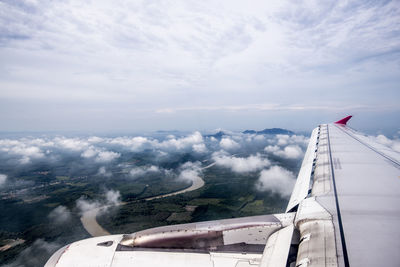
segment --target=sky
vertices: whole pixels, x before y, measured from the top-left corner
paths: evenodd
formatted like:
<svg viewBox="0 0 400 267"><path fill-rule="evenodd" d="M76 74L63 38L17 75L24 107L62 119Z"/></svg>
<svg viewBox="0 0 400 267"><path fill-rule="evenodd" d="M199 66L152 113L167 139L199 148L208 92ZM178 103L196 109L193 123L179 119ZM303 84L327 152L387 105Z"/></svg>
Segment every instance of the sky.
<svg viewBox="0 0 400 267"><path fill-rule="evenodd" d="M400 117L400 1L244 1L166 1L160 0L130 1L20 0L0 0L0 131L32 131L133 132L163 130L210 130L220 128L237 130L279 127L300 131L310 131L320 123L332 122L349 114L356 116L350 124L355 128L372 133L398 134Z"/></svg>

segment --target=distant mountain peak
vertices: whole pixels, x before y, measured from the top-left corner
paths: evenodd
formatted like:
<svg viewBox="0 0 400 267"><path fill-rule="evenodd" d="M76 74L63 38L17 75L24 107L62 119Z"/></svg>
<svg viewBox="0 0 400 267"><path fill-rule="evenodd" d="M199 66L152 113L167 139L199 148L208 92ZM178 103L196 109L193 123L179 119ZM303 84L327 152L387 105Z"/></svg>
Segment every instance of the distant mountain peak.
<svg viewBox="0 0 400 267"><path fill-rule="evenodd" d="M206 137L213 137L219 139L221 139L224 135L228 135L222 131L218 131L217 133L210 135L206 135Z"/></svg>
<svg viewBox="0 0 400 267"><path fill-rule="evenodd" d="M241 133L248 134L269 134L273 135L280 134L293 135L294 133L292 131L280 128L271 128L269 129L265 129L260 131L250 130L246 130Z"/></svg>

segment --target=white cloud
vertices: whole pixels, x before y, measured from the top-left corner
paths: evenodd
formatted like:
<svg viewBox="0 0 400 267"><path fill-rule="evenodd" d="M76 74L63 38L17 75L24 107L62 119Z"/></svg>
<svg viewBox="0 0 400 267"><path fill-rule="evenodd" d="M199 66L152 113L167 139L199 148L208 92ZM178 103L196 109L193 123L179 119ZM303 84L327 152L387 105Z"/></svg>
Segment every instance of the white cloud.
<svg viewBox="0 0 400 267"><path fill-rule="evenodd" d="M219 144L221 148L223 148L225 150L234 150L239 148L240 146L237 142L228 137L225 137L224 139L223 137Z"/></svg>
<svg viewBox="0 0 400 267"><path fill-rule="evenodd" d="M79 211L79 212L81 215L86 212L99 208L102 206L99 201L90 201L83 197L80 197L76 202L76 206Z"/></svg>
<svg viewBox="0 0 400 267"><path fill-rule="evenodd" d="M55 137L54 141L56 145L56 146L73 151L81 151L90 145L89 144L87 141L77 138Z"/></svg>
<svg viewBox="0 0 400 267"><path fill-rule="evenodd" d="M88 142L91 143L99 143L104 142L104 138L101 138L96 136L92 136L88 138Z"/></svg>
<svg viewBox="0 0 400 267"><path fill-rule="evenodd" d="M110 190L106 192L106 202L108 205L112 205L116 206L120 204L121 202L120 200L121 196L119 191Z"/></svg>
<svg viewBox="0 0 400 267"><path fill-rule="evenodd" d="M120 153L109 151L100 151L95 159L95 161L101 163L105 163L110 162L120 157L121 155Z"/></svg>
<svg viewBox="0 0 400 267"><path fill-rule="evenodd" d="M68 222L71 218L71 213L68 209L67 207L61 205L59 206L50 212L48 217L57 224L62 224Z"/></svg>
<svg viewBox="0 0 400 267"><path fill-rule="evenodd" d="M273 145L270 145L266 147L265 146L264 151L271 153L274 153L279 151L280 149L280 147L276 145L272 146Z"/></svg>
<svg viewBox="0 0 400 267"><path fill-rule="evenodd" d="M256 186L258 190L263 191L271 191L274 193L278 193L284 197L288 197L291 193L295 182L295 177L293 173L279 166L274 166L269 169L262 171Z"/></svg>
<svg viewBox="0 0 400 267"><path fill-rule="evenodd" d="M206 153L208 151L206 145L203 143L199 144L194 144L192 147L194 152L201 153Z"/></svg>
<svg viewBox="0 0 400 267"><path fill-rule="evenodd" d="M139 137L128 138L130 137L118 137L107 140L108 143L113 144L117 144L128 148L133 151L140 151L145 149L148 145L152 145L154 142L145 137L137 136Z"/></svg>
<svg viewBox="0 0 400 267"><path fill-rule="evenodd" d="M294 145L292 144L303 146L308 144L309 140L310 139L302 135L288 135L278 134L273 137L275 138L269 139L270 143L280 146L285 146L290 144Z"/></svg>
<svg viewBox="0 0 400 267"><path fill-rule="evenodd" d="M76 202L76 207L81 215L89 211L96 209L100 209L100 212L103 213L108 211L108 209L114 206L118 206L121 203L120 198L120 192L118 191L112 190L108 190L105 194L105 198L100 200L89 200L84 197L79 198Z"/></svg>
<svg viewBox="0 0 400 267"><path fill-rule="evenodd" d="M195 148L196 144L198 149L199 148L200 148L204 141L203 137L200 132L197 131L192 134L185 137L179 138L170 138L164 141L157 144L156 147L160 149L169 150L182 150L190 148Z"/></svg>
<svg viewBox="0 0 400 267"><path fill-rule="evenodd" d="M107 171L106 167L103 166L99 168L97 175L98 175L106 177L111 177L112 175L112 173L108 171Z"/></svg>
<svg viewBox="0 0 400 267"><path fill-rule="evenodd" d="M379 143L391 148L392 149L398 152L400 152L400 140L396 139L390 139L383 135L379 135L375 137L371 137L371 138L376 140Z"/></svg>
<svg viewBox="0 0 400 267"><path fill-rule="evenodd" d="M81 153L81 157L86 158L94 158L95 162L101 163L105 163L110 162L120 157L121 155L120 153L109 151L105 151L100 148L96 148L96 147L91 146Z"/></svg>
<svg viewBox="0 0 400 267"><path fill-rule="evenodd" d="M3 174L0 174L0 186L1 186L5 183L7 179L7 175Z"/></svg>
<svg viewBox="0 0 400 267"><path fill-rule="evenodd" d="M200 178L201 170L201 163L199 162L187 162L181 166L180 169L181 169L180 173L178 177L179 180L187 181L191 181L191 182Z"/></svg>
<svg viewBox="0 0 400 267"><path fill-rule="evenodd" d="M12 140L8 139L0 140L0 151L4 152L10 155L14 155L19 157L19 164L25 164L29 163L34 159L40 159L45 157L45 153L38 146L34 145L39 143L37 139L32 140L30 139Z"/></svg>
<svg viewBox="0 0 400 267"><path fill-rule="evenodd" d="M95 148L92 146L90 147L83 152L82 152L81 156L84 158L90 158L94 157L99 153L98 149Z"/></svg>
<svg viewBox="0 0 400 267"><path fill-rule="evenodd" d="M145 175L145 174L153 172L153 173L158 172L160 172L160 168L158 166L152 165L150 166L137 167L130 170L129 175L134 178Z"/></svg>
<svg viewBox="0 0 400 267"><path fill-rule="evenodd" d="M303 156L303 152L300 146L296 145L289 145L285 147L282 149L278 146L271 146L271 145L264 148L264 151L274 154L274 155L289 159L298 159L302 157Z"/></svg>
<svg viewBox="0 0 400 267"><path fill-rule="evenodd" d="M270 165L270 161L266 158L262 158L260 154L250 156L245 158L230 156L224 154L219 152L215 152L212 156L213 159L218 166L229 168L233 171L239 173L252 172L260 170Z"/></svg>

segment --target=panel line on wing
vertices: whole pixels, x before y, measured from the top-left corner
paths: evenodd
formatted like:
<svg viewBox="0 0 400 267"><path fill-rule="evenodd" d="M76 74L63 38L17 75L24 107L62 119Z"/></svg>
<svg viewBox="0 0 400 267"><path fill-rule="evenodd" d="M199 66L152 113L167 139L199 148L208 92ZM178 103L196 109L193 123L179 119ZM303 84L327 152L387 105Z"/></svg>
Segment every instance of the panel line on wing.
<svg viewBox="0 0 400 267"><path fill-rule="evenodd" d="M397 168L400 169L400 163L396 160L390 157L379 151L373 147L362 141L360 139L349 133L337 125L334 125L343 132L345 133L354 139L370 149L388 160Z"/></svg>
<svg viewBox="0 0 400 267"><path fill-rule="evenodd" d="M344 232L341 215L338 198L335 178L333 162L332 158L332 154L330 138L329 133L329 127L328 125L327 130L328 145L329 153L331 170L333 185L334 190L336 207L337 211L338 221L340 233L343 252L344 262L346 267L350 267L349 262L346 244L345 239Z"/></svg>

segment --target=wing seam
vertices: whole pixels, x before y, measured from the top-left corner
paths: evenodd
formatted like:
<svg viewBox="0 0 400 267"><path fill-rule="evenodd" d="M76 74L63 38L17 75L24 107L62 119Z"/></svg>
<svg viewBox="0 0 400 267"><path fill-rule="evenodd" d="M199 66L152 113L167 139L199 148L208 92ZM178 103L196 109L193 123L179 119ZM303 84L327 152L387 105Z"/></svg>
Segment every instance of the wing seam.
<svg viewBox="0 0 400 267"><path fill-rule="evenodd" d="M365 143L356 137L342 129L339 126L335 125L337 128L362 144L378 154L390 161L396 168L400 169L400 163L399 163L394 159L381 152L377 150L371 146Z"/></svg>
<svg viewBox="0 0 400 267"><path fill-rule="evenodd" d="M329 124L327 127L327 133L329 153L331 170L333 185L335 197L335 200L337 211L339 228L340 232L343 254L345 267L350 267L349 262L346 244L345 239L343 226L342 222L341 215L338 198L337 193L336 184L333 166L332 155L330 139L329 130Z"/></svg>

